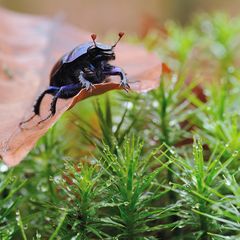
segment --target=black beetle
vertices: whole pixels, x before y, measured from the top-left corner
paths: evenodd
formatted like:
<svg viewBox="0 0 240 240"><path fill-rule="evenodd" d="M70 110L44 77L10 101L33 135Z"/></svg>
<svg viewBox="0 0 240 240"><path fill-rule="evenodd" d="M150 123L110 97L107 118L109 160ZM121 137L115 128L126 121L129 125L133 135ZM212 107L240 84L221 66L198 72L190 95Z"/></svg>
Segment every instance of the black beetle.
<svg viewBox="0 0 240 240"><path fill-rule="evenodd" d="M50 110L51 112L49 116L39 122L38 124L48 119L56 113L56 105L58 98L68 99L78 94L81 89L85 88L89 91L95 84L104 82L108 76L119 75L121 79L120 84L126 91L129 87L126 75L121 68L109 64L109 61L115 60L114 48L125 33L119 32L119 38L115 44L111 46L96 42L96 34L91 34L92 42L85 43L78 46L70 52L65 54L54 66L50 75L50 85L48 89L43 92L37 99L33 109L34 115L26 121L20 123L20 126L29 121L35 116L40 114L40 108L41 102L46 93L53 95Z"/></svg>

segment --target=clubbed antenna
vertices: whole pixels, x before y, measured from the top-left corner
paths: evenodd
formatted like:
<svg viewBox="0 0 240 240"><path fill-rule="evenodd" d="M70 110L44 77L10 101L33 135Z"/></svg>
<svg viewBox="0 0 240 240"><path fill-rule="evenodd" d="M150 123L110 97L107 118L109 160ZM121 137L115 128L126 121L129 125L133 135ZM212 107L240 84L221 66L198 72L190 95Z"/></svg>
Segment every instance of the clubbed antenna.
<svg viewBox="0 0 240 240"><path fill-rule="evenodd" d="M92 34L91 37L96 48L97 44L96 46L96 41L95 41L97 37L97 35L96 34Z"/></svg>
<svg viewBox="0 0 240 240"><path fill-rule="evenodd" d="M119 36L118 40L116 42L112 47L113 48L117 45L120 40L124 35L124 32L119 32L118 36Z"/></svg>

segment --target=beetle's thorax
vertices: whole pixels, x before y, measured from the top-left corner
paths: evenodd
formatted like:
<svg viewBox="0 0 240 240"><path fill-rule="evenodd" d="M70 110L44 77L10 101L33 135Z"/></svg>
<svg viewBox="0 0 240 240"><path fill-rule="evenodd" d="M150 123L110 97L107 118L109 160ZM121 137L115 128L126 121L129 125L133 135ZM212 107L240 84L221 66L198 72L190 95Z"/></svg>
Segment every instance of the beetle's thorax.
<svg viewBox="0 0 240 240"><path fill-rule="evenodd" d="M94 64L100 64L104 61L105 62L113 60L115 60L115 54L111 46L101 44L100 47L96 46L92 46L88 49L87 53L89 61L93 63Z"/></svg>

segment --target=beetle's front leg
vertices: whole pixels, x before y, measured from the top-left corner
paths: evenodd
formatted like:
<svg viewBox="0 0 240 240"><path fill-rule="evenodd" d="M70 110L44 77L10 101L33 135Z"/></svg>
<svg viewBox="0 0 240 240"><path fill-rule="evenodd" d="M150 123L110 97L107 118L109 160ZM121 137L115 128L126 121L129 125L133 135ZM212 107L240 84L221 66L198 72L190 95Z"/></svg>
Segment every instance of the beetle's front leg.
<svg viewBox="0 0 240 240"><path fill-rule="evenodd" d="M79 81L84 89L85 87L86 89L87 90L88 90L96 86L93 85L93 84L84 77L84 72L81 71L78 77Z"/></svg>
<svg viewBox="0 0 240 240"><path fill-rule="evenodd" d="M130 87L128 83L128 80L125 72L120 67L114 66L110 66L112 67L108 70L103 72L107 75L111 76L115 75L119 75L121 79L120 84L127 92L127 89L131 88Z"/></svg>

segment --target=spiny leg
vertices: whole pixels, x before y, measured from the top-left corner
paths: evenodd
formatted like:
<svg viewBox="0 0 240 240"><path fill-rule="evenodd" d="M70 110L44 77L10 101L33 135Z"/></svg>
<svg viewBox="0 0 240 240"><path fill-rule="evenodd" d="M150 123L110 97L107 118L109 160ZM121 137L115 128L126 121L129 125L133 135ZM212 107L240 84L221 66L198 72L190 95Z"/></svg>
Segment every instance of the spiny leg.
<svg viewBox="0 0 240 240"><path fill-rule="evenodd" d="M60 89L59 87L50 86L50 87L41 94L38 98L34 106L34 113L37 115L39 115L40 111L40 106L43 99L46 94L50 94L54 95L57 94Z"/></svg>
<svg viewBox="0 0 240 240"><path fill-rule="evenodd" d="M78 94L81 89L83 88L81 83L77 83L79 84L73 84L61 87L59 91L57 93L53 98L51 104L50 111L51 113L44 119L38 122L38 125L45 121L51 117L55 115L56 111L56 107L57 101L59 98L67 99L73 97L77 94Z"/></svg>
<svg viewBox="0 0 240 240"><path fill-rule="evenodd" d="M126 75L124 71L120 67L108 65L105 70L104 73L105 74L110 76L119 75L121 79L120 84L127 92L129 90L126 90L130 88L130 87L128 83L128 80Z"/></svg>
<svg viewBox="0 0 240 240"><path fill-rule="evenodd" d="M33 111L34 113L30 118L25 121L20 122L19 126L21 127L24 124L30 121L37 115L39 115L40 111L40 106L43 99L46 94L56 94L58 92L59 88L57 87L50 86L48 89L41 93L41 95L37 98L36 102L33 107Z"/></svg>
<svg viewBox="0 0 240 240"><path fill-rule="evenodd" d="M84 77L84 72L81 71L78 77L80 84L81 82L82 88L86 88L86 90L88 90L96 86L93 85L93 84Z"/></svg>

